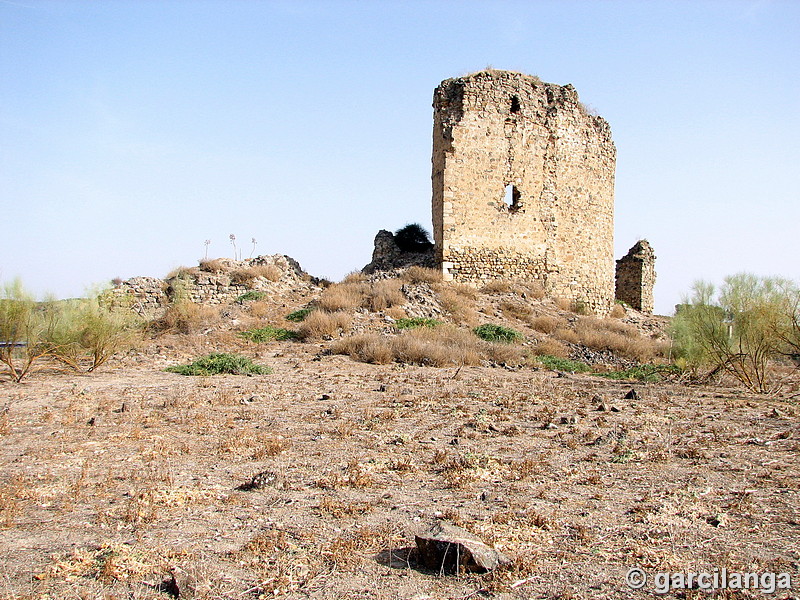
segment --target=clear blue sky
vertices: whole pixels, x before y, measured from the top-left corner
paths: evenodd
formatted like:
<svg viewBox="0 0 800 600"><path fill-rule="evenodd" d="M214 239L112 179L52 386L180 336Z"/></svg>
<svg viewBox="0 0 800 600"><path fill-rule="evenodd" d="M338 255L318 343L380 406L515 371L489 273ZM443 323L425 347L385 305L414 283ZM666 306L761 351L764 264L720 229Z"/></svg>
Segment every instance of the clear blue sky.
<svg viewBox="0 0 800 600"><path fill-rule="evenodd" d="M582 100L610 122L618 152L616 188L616 254L618 259L638 238L648 238L658 255L657 311L667 315L696 278L719 282L723 276L741 271L800 278L800 2L755 1L703 2L655 1L453 2L70 1L0 0L0 280L21 276L31 290L79 296L89 284L138 275L162 276L174 266L196 264L210 238L209 256L231 256L229 234L234 233L246 256L255 237L258 253L286 253L296 258L312 274L337 279L369 262L375 232L418 221L430 228L430 168L433 89L441 80L490 66L535 74L550 82L575 85Z"/></svg>

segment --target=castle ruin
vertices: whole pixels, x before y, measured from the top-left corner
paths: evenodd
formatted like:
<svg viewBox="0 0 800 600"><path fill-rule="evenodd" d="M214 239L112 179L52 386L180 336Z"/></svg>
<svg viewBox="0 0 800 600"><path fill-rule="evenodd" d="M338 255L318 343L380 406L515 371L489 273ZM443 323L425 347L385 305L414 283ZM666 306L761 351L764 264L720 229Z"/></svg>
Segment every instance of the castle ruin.
<svg viewBox="0 0 800 600"><path fill-rule="evenodd" d="M548 294L583 303L599 314L606 314L614 300L613 212L616 151L607 121L589 113L581 103L573 86L544 83L537 78L514 72L490 70L443 81L434 92L433 169L433 230L437 259L446 280L475 283L498 277L540 281Z"/></svg>

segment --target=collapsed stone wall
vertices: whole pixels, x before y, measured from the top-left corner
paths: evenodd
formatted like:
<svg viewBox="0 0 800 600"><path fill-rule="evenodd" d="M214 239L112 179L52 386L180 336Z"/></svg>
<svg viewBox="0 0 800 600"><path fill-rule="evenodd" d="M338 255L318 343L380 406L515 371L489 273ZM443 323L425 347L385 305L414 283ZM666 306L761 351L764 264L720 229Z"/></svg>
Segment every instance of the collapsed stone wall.
<svg viewBox="0 0 800 600"><path fill-rule="evenodd" d="M541 82L538 78L512 72L491 70L443 81L434 92L433 171L433 230L438 263L446 280L475 283L494 278L514 278L541 281L549 294L587 303L600 315L609 311L614 298L613 197L616 153L608 123L600 117L590 115L582 105L574 88Z"/></svg>
<svg viewBox="0 0 800 600"><path fill-rule="evenodd" d="M640 240L632 247L624 257L616 261L616 277L615 296L617 300L624 302L633 308L647 314L652 314L654 310L654 297L653 290L656 278L655 265L656 258L653 249L647 240Z"/></svg>
<svg viewBox="0 0 800 600"><path fill-rule="evenodd" d="M299 263L289 256L277 254L238 261L224 258L201 262L199 267L180 268L171 276L164 279L149 277L135 277L124 281L114 287L111 292L118 305L128 306L143 317L150 319L161 316L170 303L181 300L210 305L231 303L248 291L259 291L269 295L309 287L315 284L315 280L303 271Z"/></svg>
<svg viewBox="0 0 800 600"><path fill-rule="evenodd" d="M374 242L374 248L371 262L361 270L366 274L372 274L378 271L389 271L415 266L433 268L437 267L437 262L434 248L421 252L411 252L402 250L395 241L395 236L392 232L385 230L380 230L376 236Z"/></svg>

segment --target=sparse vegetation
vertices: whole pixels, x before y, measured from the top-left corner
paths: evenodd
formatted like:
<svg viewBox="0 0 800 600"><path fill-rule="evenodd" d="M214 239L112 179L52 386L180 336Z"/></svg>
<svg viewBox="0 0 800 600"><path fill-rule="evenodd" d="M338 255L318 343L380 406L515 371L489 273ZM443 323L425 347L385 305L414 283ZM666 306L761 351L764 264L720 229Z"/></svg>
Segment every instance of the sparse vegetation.
<svg viewBox="0 0 800 600"><path fill-rule="evenodd" d="M673 334L676 344L674 355L678 364L692 370L708 369L707 376L723 371L733 376L749 389L761 393L775 392L779 383L770 377L770 361L787 356L796 356L800 348L798 324L800 312L800 291L794 283L784 279L759 277L747 273L727 277L718 295L713 285L701 281L694 284L691 297L687 299L673 320Z"/></svg>
<svg viewBox="0 0 800 600"><path fill-rule="evenodd" d="M332 312L327 312L320 310L314 310L303 320L299 328L298 333L301 339L310 340L328 338L347 332L350 328L352 321L351 315L347 312L341 310Z"/></svg>
<svg viewBox="0 0 800 600"><path fill-rule="evenodd" d="M297 339L299 336L298 332L282 328L278 328L271 326L266 326L261 328L238 332L239 336L250 341L258 343L263 343L273 341L281 341Z"/></svg>
<svg viewBox="0 0 800 600"><path fill-rule="evenodd" d="M269 374L273 371L268 367L254 364L251 359L243 356L225 353L214 353L198 359L189 364L167 367L166 371L182 375L201 376L206 376L230 374L235 375L264 375Z"/></svg>
<svg viewBox="0 0 800 600"><path fill-rule="evenodd" d="M537 357L537 360L545 367L552 370L563 371L577 373L591 371L591 368L585 363L564 358L548 355L542 355Z"/></svg>
<svg viewBox="0 0 800 600"><path fill-rule="evenodd" d="M235 301L240 304L244 304L248 302L260 301L268 297L265 292L256 290L251 290L239 296Z"/></svg>
<svg viewBox="0 0 800 600"><path fill-rule="evenodd" d="M472 331L480 338L487 341L494 342L511 343L520 341L525 338L521 333L513 329L504 326L492 324L485 324L477 327Z"/></svg>
<svg viewBox="0 0 800 600"><path fill-rule="evenodd" d="M411 329L419 327L434 327L443 323L441 321L431 318L414 317L412 318L400 318L395 321L394 326L398 329Z"/></svg>
<svg viewBox="0 0 800 600"><path fill-rule="evenodd" d="M307 307L292 312L288 314L285 318L289 321L294 322L302 322L314 309Z"/></svg>
<svg viewBox="0 0 800 600"><path fill-rule="evenodd" d="M441 272L435 269L416 266L411 266L403 271L400 276L403 281L416 284L419 283L424 283L433 284L442 281L442 276Z"/></svg>

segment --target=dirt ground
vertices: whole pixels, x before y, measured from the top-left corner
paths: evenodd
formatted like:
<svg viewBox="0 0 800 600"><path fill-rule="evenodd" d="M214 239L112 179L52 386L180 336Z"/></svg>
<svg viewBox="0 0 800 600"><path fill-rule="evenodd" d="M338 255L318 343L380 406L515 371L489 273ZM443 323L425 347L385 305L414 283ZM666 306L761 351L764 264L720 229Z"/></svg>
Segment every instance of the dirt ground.
<svg viewBox="0 0 800 600"><path fill-rule="evenodd" d="M247 347L257 362L274 368L272 375L188 377L162 371L181 359L155 344L116 360L95 375L37 373L22 384L0 382L0 570L1 598L301 598L406 599L641 598L654 594L656 572L789 572L796 587L771 594L772 598L795 598L800 587L800 409L792 397L783 400L749 395L732 388L628 383L543 370L482 367L443 368L364 364L322 351L326 345L288 341ZM511 566L493 574L439 575L414 562L414 534L443 518L474 532L514 560ZM642 590L631 590L624 577L635 566L651 577ZM728 598L762 597L759 592L726 590L710 596ZM664 598L708 597L705 591L671 590ZM198 335L186 356L213 344ZM639 398L623 398L633 388Z"/></svg>

